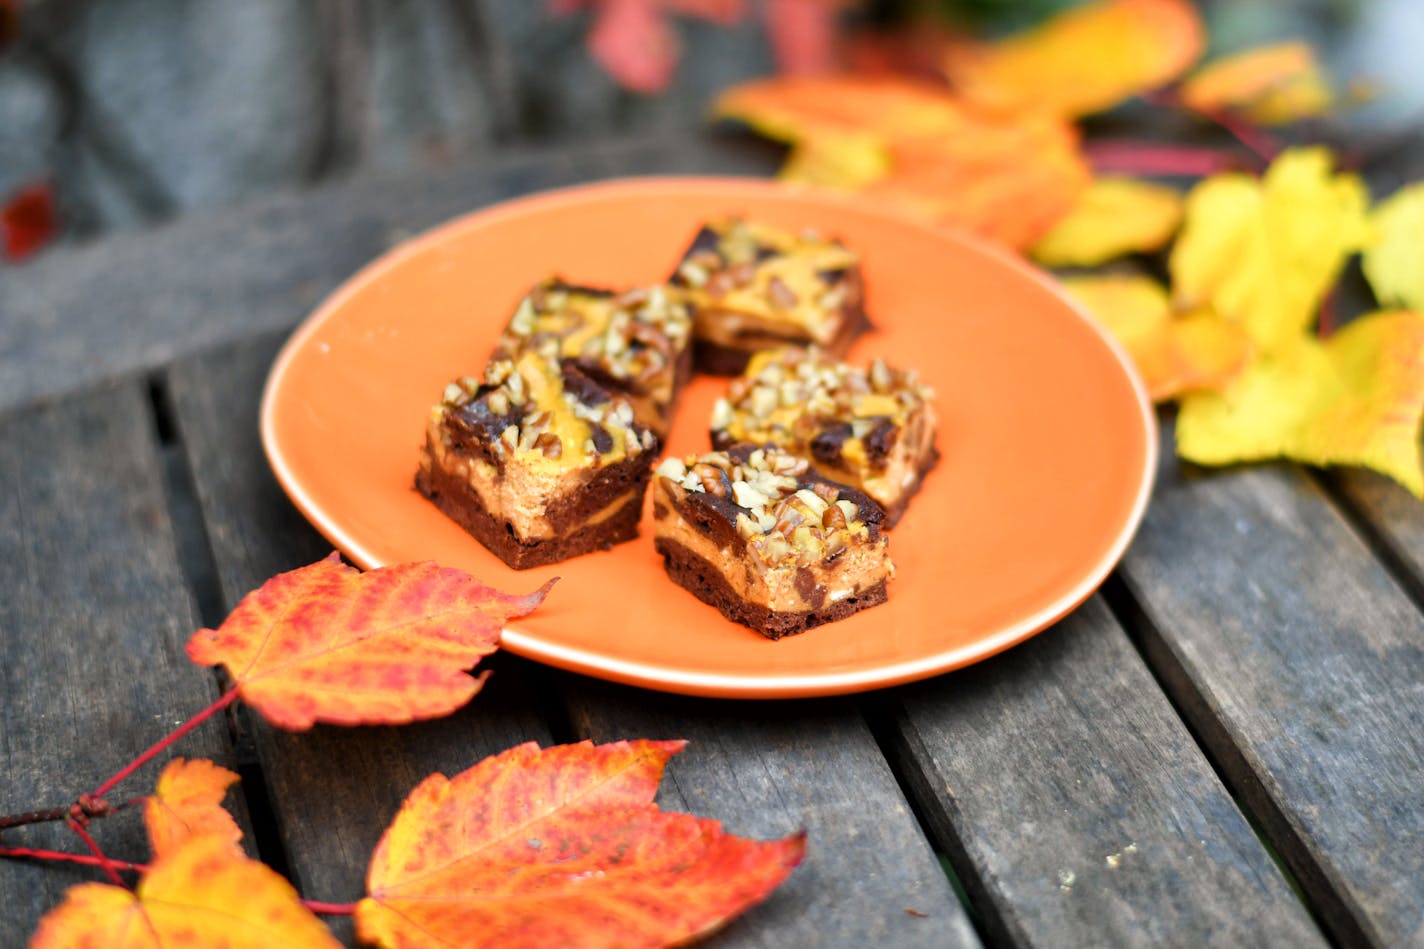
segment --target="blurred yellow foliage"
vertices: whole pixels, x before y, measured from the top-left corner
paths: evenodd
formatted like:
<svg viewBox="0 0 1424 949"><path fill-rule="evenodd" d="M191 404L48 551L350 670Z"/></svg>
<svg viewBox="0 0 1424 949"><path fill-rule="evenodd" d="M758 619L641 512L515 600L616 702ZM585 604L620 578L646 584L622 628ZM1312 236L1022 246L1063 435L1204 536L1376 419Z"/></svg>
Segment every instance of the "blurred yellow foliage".
<svg viewBox="0 0 1424 949"><path fill-rule="evenodd" d="M1082 192L1072 209L1041 239L1033 246L1030 253L1038 262L1050 266L1094 266L1126 254L1160 250L1171 238L1182 221L1183 196L1172 187L1129 178L1104 177L1097 179Z"/></svg>
<svg viewBox="0 0 1424 949"><path fill-rule="evenodd" d="M980 106L1001 111L1044 111L1073 118L1109 108L1134 95L1153 90L1178 77L1198 59L1205 45L1204 29L1195 5L1187 0L1098 0L1067 10L1031 30L994 43L962 42L953 44L945 54L943 67L952 85L962 96Z"/></svg>
<svg viewBox="0 0 1424 949"><path fill-rule="evenodd" d="M1219 388L1231 380L1245 367L1250 354L1250 342L1239 326L1224 322L1205 310L1183 315L1172 315L1166 290L1152 278L1136 275L1094 275L1064 279L1062 284L1071 296L1085 307L1129 352L1154 402L1170 399L1185 391L1202 388Z"/></svg>
<svg viewBox="0 0 1424 949"><path fill-rule="evenodd" d="M1253 48L1215 60L1187 79L1180 89L1181 102L1190 109L1208 114L1235 109L1260 124L1277 125L1325 115L1336 103L1337 97L1318 61L1312 47L1302 42L1287 42Z"/></svg>
<svg viewBox="0 0 1424 949"><path fill-rule="evenodd" d="M1356 319L1324 343L1303 335L1291 345L1257 360L1223 392L1194 392L1183 397L1177 425L1177 451L1186 460L1215 465L1285 456L1314 465L1351 464L1372 468L1397 480L1417 496L1424 497L1424 472L1420 466L1419 423L1424 411L1424 317L1411 311L1378 312Z"/></svg>
<svg viewBox="0 0 1424 949"><path fill-rule="evenodd" d="M1370 233L1367 216L1368 193L1355 175L1332 173L1332 155L1324 148L1310 148L1284 151L1261 179L1238 173L1215 175L1200 183L1188 194L1185 223L1170 258L1174 303L1179 310L1209 307L1224 318L1242 323L1259 347L1267 352L1294 340L1314 322L1318 305L1335 282L1348 256L1366 244Z"/></svg>

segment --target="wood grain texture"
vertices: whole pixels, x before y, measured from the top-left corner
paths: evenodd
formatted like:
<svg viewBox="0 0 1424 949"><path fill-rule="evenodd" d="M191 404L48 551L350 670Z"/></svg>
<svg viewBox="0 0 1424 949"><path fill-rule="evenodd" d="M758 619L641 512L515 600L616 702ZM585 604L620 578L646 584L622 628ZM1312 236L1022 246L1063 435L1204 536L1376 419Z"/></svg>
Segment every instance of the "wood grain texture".
<svg viewBox="0 0 1424 949"><path fill-rule="evenodd" d="M661 806L718 819L733 833L769 840L805 828L808 833L807 859L769 899L708 942L718 946L976 946L979 941L873 738L852 704L842 700L770 703L717 701L662 695L558 673L554 678L568 702L577 735L603 741L637 737L689 739L690 745L670 764L660 797Z"/></svg>
<svg viewBox="0 0 1424 949"><path fill-rule="evenodd" d="M139 385L130 383L96 389L51 405L0 418L0 714L0 814L64 805L99 783L218 695L212 675L188 663L182 647L198 623L178 564L163 493L162 469L145 394ZM69 884L101 878L96 871L0 861L0 947L23 946L41 914L59 903ZM111 857L139 861L148 857L139 811L133 810L95 823L91 830ZM209 757L230 766L226 733L220 719L208 722L174 749L183 757ZM8 830L4 841L14 845L84 851L79 839L56 825ZM119 801L151 791L161 764L153 763L115 790L109 799Z"/></svg>
<svg viewBox="0 0 1424 949"><path fill-rule="evenodd" d="M1137 626L1146 654L1240 796L1245 799L1338 940L1345 945L1419 945L1424 939L1424 731L1424 618L1310 477L1293 467L1255 467L1211 473L1181 470L1171 452L1165 452L1154 499L1121 572L1142 613Z"/></svg>
<svg viewBox="0 0 1424 949"><path fill-rule="evenodd" d="M369 855L408 791L431 772L458 773L486 756L528 740L550 744L550 735L524 683L525 662L498 654L480 665L495 672L487 686L467 707L446 719L394 728L318 728L294 735L269 728L254 715L247 716L293 877L303 896L340 903L362 897ZM168 374L179 429L195 479L226 608L274 574L321 558L331 549L289 502L268 468L260 445L257 422L261 386L281 339L269 336L193 357L175 365ZM337 934L351 941L350 920L333 920Z"/></svg>
<svg viewBox="0 0 1424 949"><path fill-rule="evenodd" d="M1018 945L1325 945L1319 932L1142 662L1100 596L1093 598L1056 626L1004 655L940 679L895 691L884 698L898 730L902 767L996 942Z"/></svg>
<svg viewBox="0 0 1424 949"><path fill-rule="evenodd" d="M131 371L157 367L179 356L296 323L342 280L398 242L450 218L516 195L603 177L639 173L767 173L775 168L775 149L747 142L690 141L684 136L510 151L478 163L421 168L394 174L371 173L306 191L276 194L232 208L192 214L146 232L116 235L86 247L46 254L27 267L0 270L0 409Z"/></svg>
<svg viewBox="0 0 1424 949"><path fill-rule="evenodd" d="M1424 505L1397 483L1376 473L1362 469L1341 469L1328 474L1332 489L1362 524L1376 552L1395 566L1396 576L1415 598L1416 603L1424 603Z"/></svg>

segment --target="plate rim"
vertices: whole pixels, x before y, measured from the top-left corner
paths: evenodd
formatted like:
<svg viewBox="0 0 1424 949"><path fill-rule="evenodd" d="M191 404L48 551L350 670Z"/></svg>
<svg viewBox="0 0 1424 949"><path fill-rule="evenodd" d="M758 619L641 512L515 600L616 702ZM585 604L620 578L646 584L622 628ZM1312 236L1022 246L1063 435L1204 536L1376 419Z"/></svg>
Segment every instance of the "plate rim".
<svg viewBox="0 0 1424 949"><path fill-rule="evenodd" d="M1082 604L1098 589L1124 555L1142 521L1153 490L1160 453L1160 435L1155 412L1145 386L1125 348L1048 274L1011 251L958 227L936 224L868 201L855 194L750 177L671 174L614 177L530 193L460 214L408 239L361 266L322 299L295 328L274 359L264 384L259 417L260 436L267 461L284 492L314 528L365 571L384 565L311 497L289 466L277 438L277 404L282 383L298 353L351 296L379 278L382 273L457 232L550 205L597 200L612 192L673 187L708 192L748 189L761 195L794 195L882 217L970 247L1040 286L1059 301L1109 349L1135 396L1144 439L1142 467L1133 504L1112 545L1077 585L1052 603L984 640L911 660L849 671L796 675L754 676L690 671L611 657L584 649L549 642L506 624L502 632L501 647L531 660L599 678L679 694L741 699L803 698L854 693L898 685L959 669L990 657L1042 632Z"/></svg>

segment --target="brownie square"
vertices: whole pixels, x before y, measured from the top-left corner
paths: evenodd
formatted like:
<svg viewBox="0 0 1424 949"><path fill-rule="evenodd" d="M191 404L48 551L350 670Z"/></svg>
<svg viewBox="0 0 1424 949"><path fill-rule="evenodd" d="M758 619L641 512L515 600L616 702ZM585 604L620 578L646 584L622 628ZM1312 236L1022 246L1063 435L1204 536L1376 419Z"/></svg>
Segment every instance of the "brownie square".
<svg viewBox="0 0 1424 949"><path fill-rule="evenodd" d="M861 268L858 257L838 241L807 231L794 233L736 217L705 224L685 253L670 282L684 290L694 321L694 365L699 371L730 376L741 372L753 353L769 347L815 344L834 354L843 354L869 324L863 309Z"/></svg>
<svg viewBox="0 0 1424 949"><path fill-rule="evenodd" d="M886 585L895 570L887 552L887 537L881 530L882 509L863 493L828 480L811 471L806 461L778 450L741 445L728 450L662 461L654 475L655 546L671 578L732 621L746 625L772 640L798 633L886 601Z"/></svg>
<svg viewBox="0 0 1424 949"><path fill-rule="evenodd" d="M938 458L935 442L936 417L931 389L919 382L917 372L894 369L878 358L864 369L839 362L816 350L786 349L762 352L750 361L743 375L730 382L727 396L715 403L710 432L714 448L740 443L771 444L807 458L820 474L865 492L885 509L887 528L896 524Z"/></svg>
<svg viewBox="0 0 1424 949"><path fill-rule="evenodd" d="M635 537L644 495L659 441L652 431L636 422L627 396L612 394L571 365L528 351L516 359L496 358L480 379L467 378L451 383L431 413L415 483L417 489L511 567L525 569L608 547Z"/></svg>

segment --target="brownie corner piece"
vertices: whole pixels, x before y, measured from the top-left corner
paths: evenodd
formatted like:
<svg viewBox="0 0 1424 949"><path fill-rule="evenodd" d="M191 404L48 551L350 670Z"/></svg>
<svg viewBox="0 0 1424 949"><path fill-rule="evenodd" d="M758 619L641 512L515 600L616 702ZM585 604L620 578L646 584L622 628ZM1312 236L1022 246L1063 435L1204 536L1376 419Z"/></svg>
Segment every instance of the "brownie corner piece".
<svg viewBox="0 0 1424 949"><path fill-rule="evenodd" d="M881 529L883 511L867 495L819 476L801 459L772 448L738 445L728 450L664 460L654 473L655 546L671 579L730 619L774 640L840 619L885 601L894 567L887 553L888 539Z"/></svg>
<svg viewBox="0 0 1424 949"><path fill-rule="evenodd" d="M886 510L886 528L895 526L939 457L935 444L937 423L933 390L921 382L916 371L894 369L878 357L866 369L841 362L816 349L785 348L758 353L714 406L710 435L715 448L743 442L768 443L803 457L823 476L865 492Z"/></svg>
<svg viewBox="0 0 1424 949"><path fill-rule="evenodd" d="M511 567L523 570L609 547L636 537L645 492L660 441L651 431L635 422L628 399L612 395L571 366L526 352L517 359L494 359L481 379L466 378L450 384L430 415L414 485L437 507Z"/></svg>
<svg viewBox="0 0 1424 949"><path fill-rule="evenodd" d="M812 231L793 232L734 217L705 223L685 252L669 283L683 289L693 315L694 360L697 370L726 376L740 373L753 353L771 346L814 345L841 355L870 325L864 309L860 259L837 239L825 238Z"/></svg>

